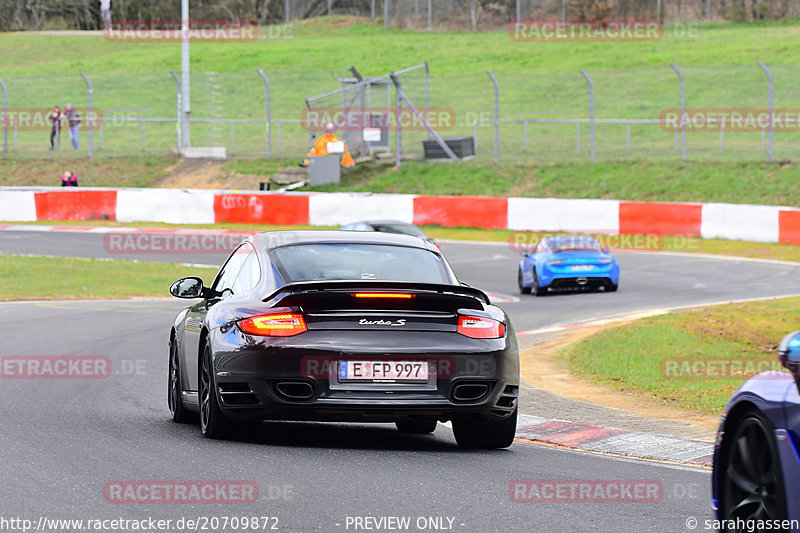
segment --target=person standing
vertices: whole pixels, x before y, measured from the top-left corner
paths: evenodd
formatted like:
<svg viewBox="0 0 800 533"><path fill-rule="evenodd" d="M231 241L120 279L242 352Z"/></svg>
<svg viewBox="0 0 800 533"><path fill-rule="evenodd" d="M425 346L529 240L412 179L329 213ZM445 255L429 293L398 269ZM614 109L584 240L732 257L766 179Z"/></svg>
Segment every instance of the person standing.
<svg viewBox="0 0 800 533"><path fill-rule="evenodd" d="M78 179L76 174L70 171L67 171L62 174L61 179L61 187L78 187Z"/></svg>
<svg viewBox="0 0 800 533"><path fill-rule="evenodd" d="M328 147L329 143L341 143L342 152L341 167L352 167L355 163L349 151L346 143L338 138L334 133L335 127L332 122L325 123L325 134L319 137L304 160L298 166L307 167L311 164L311 158L315 157L328 155L329 151Z"/></svg>
<svg viewBox="0 0 800 533"><path fill-rule="evenodd" d="M48 119L51 123L50 142L51 145L50 150L54 150L55 146L55 141L58 137L58 142L60 147L60 140L61 122L65 115L61 111L59 106L55 106L52 112L48 117Z"/></svg>
<svg viewBox="0 0 800 533"><path fill-rule="evenodd" d="M79 114L72 104L68 103L65 109L65 118L67 119L69 132L70 140L75 150L77 150L79 146L79 129L81 120Z"/></svg>
<svg viewBox="0 0 800 533"><path fill-rule="evenodd" d="M110 28L111 18L112 0L99 0L101 7L101 11L102 17L104 24L104 29L108 30L106 29Z"/></svg>

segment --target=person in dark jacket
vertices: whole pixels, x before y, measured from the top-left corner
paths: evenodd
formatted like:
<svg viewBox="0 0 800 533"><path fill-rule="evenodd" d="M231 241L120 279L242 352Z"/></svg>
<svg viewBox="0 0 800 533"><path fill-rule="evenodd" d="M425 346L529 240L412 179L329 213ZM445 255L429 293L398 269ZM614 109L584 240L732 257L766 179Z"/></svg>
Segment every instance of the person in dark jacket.
<svg viewBox="0 0 800 533"><path fill-rule="evenodd" d="M62 187L78 187L78 181L77 176L74 172L67 171L62 174L61 179L62 183L61 184Z"/></svg>
<svg viewBox="0 0 800 533"><path fill-rule="evenodd" d="M51 144L50 151L54 150L55 146L55 140L58 139L60 146L60 141L61 121L65 116L61 111L59 106L55 106L52 112L48 117L48 119L51 123L50 144Z"/></svg>
<svg viewBox="0 0 800 533"><path fill-rule="evenodd" d="M70 139L75 150L77 150L79 146L79 130L81 119L79 114L72 104L68 103L65 109L65 117L68 122L69 133Z"/></svg>

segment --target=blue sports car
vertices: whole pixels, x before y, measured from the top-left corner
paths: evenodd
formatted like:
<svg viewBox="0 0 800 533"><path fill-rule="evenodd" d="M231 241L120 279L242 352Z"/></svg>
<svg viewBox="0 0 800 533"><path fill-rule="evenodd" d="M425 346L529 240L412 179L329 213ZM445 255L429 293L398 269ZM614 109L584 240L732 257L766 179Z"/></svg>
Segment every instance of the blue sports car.
<svg viewBox="0 0 800 533"><path fill-rule="evenodd" d="M712 505L716 512L720 531L764 531L770 529L784 531L800 531L800 423L800 402L798 372L800 365L800 330L785 336L778 348L779 360L792 373L763 372L749 379L731 397L723 413L714 453L712 483ZM784 519L794 521L781 523Z"/></svg>
<svg viewBox="0 0 800 533"><path fill-rule="evenodd" d="M536 246L533 253L523 253L519 264L518 281L520 292L524 294L532 292L537 296L545 295L549 289L576 288L597 289L602 288L608 292L616 291L619 284L619 264L595 238L587 236L559 236L542 238Z"/></svg>

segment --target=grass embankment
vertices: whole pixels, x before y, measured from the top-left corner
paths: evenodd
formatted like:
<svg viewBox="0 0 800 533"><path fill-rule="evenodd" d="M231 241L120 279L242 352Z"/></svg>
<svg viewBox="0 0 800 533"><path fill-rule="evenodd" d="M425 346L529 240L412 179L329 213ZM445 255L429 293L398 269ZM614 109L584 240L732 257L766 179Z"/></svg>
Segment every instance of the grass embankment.
<svg viewBox="0 0 800 533"><path fill-rule="evenodd" d="M79 183L82 187L153 187L166 176L170 168L178 163L178 158L173 156L140 155L109 158L99 158L91 159L75 157L67 160L63 159L0 159L0 186L60 186L60 176L66 171L72 171L78 175Z"/></svg>
<svg viewBox="0 0 800 533"><path fill-rule="evenodd" d="M384 30L378 21L341 16L315 19L292 25L287 32L263 28L259 40L192 42L192 70L199 72L225 72L257 69L323 71L338 67L323 50L347 50L347 66L355 65L366 74L383 73L427 59L435 60L435 71L442 73L480 72L490 69L500 72L547 72L582 69L611 69L661 65L669 58L693 65L752 63L771 57L778 62L791 63L800 51L796 21L790 20L740 24L702 24L666 26L663 39L653 42L597 42L523 43L511 40L507 31L485 32L452 31L432 32L394 29ZM172 42L138 42L130 40L108 40L100 35L53 35L12 32L0 34L0 48L9 52L0 57L0 68L6 75L29 74L59 74L73 72L157 72L180 68L179 46Z"/></svg>
<svg viewBox="0 0 800 533"><path fill-rule="evenodd" d="M125 298L137 296L168 296L169 285L181 276L198 275L208 283L217 271L213 268L186 267L181 265L125 261L107 261L95 259L35 257L0 255L0 278L9 281L0 286L0 301L29 300Z"/></svg>
<svg viewBox="0 0 800 533"><path fill-rule="evenodd" d="M766 301L725 305L649 318L605 330L567 348L559 356L568 362L571 371L589 381L621 390L648 394L670 406L701 411L707 414L718 414L733 391L741 385L755 369L782 369L777 362L776 347L785 334L798 328L800 297ZM719 377L724 370L729 377Z"/></svg>
<svg viewBox="0 0 800 533"><path fill-rule="evenodd" d="M794 67L800 48L797 21L666 26L663 39L653 42L517 42L505 30L492 32L384 30L379 22L334 16L296 24L288 34L264 28L263 38L238 42L192 42L192 117L261 119L264 115L264 84L255 69L262 68L271 78L272 118L298 120L305 105L303 99L338 87L337 77L352 75L345 70L354 64L363 76L380 76L429 59L432 78L431 106L452 109L457 125L442 132L449 135L471 135L473 119L493 116L493 87L485 71L496 72L501 86L502 118L588 118L586 83L578 71L585 68L595 79L597 118L657 118L663 109L678 106L678 80L669 63L682 65L687 78L687 102L694 107L765 107L765 77L755 62L766 61L776 77L775 107L790 108L796 96L790 91L800 80ZM115 124L112 113L168 118L175 117L175 84L167 70L180 71L179 47L176 43L112 40L98 34L62 35L0 33L0 70L9 90L11 108L44 109L70 101L84 107L87 87L78 72L87 72L94 85L94 107L104 112L104 153L135 153L144 148L139 123ZM575 126L537 124L530 127L528 148L523 147L523 125L503 124L501 146L504 161L588 159L588 127L583 127L580 154L576 154ZM597 156L604 160L636 157L676 159L672 133L654 125L632 126L630 154L626 148L626 125L598 125ZM254 156L265 152L265 132L262 124L237 124L235 148L230 145L228 124L192 124L195 146L225 145L233 154ZM690 134L689 157L761 159L760 133L725 133L725 156L719 154L717 132ZM273 150L281 155L298 155L307 142L307 133L298 125L283 124L282 148L277 147L277 124L273 124ZM163 153L175 146L175 125L166 122L147 124L146 149ZM20 152L43 153L47 150L47 131L22 131L19 135ZM796 154L797 133L782 132L776 135L776 158L789 158ZM403 77L408 96L415 102L425 102L424 77L420 72ZM491 125L479 127L479 158L491 160ZM404 153L420 152L423 132L404 132ZM341 101L335 98L316 102L320 107L337 106ZM341 59L332 58L327 50L347 50ZM85 133L78 153L86 155ZM72 152L65 140L60 152Z"/></svg>
<svg viewBox="0 0 800 533"><path fill-rule="evenodd" d="M344 171L341 184L303 188L308 191L395 193L411 194L509 196L549 198L598 198L634 201L665 201L743 203L770 205L796 205L800 194L800 164L697 162L637 161L595 163L567 162L555 164L522 163L513 165L470 162L455 164L430 164L408 161L396 170L391 163L382 162L360 165ZM60 186L59 176L66 170L76 171L83 187L156 187L168 176L189 172L191 163L179 166L175 156L148 156L143 155L113 158L57 160L8 159L0 161L0 184L14 186ZM297 161L290 159L244 159L225 162L214 177L214 187L238 189L257 188L259 182L266 181L281 168L294 166ZM193 182L190 174L182 182L198 188L206 187L209 178L200 170Z"/></svg>

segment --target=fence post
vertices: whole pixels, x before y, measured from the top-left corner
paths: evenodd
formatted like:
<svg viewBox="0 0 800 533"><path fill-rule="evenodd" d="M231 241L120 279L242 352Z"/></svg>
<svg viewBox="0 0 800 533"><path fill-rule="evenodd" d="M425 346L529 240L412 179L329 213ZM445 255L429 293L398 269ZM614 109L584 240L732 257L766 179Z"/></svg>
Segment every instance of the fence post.
<svg viewBox="0 0 800 533"><path fill-rule="evenodd" d="M630 154L631 152L631 124L629 121L626 125L626 131L627 149L627 153Z"/></svg>
<svg viewBox="0 0 800 533"><path fill-rule="evenodd" d="M332 0L327 0L327 16L329 16L333 13L331 13L332 9Z"/></svg>
<svg viewBox="0 0 800 533"><path fill-rule="evenodd" d="M384 29L388 29L389 8L389 0L383 0L384 14Z"/></svg>
<svg viewBox="0 0 800 533"><path fill-rule="evenodd" d="M478 7L477 0L472 0L470 10L472 27L472 31L477 31L477 27Z"/></svg>
<svg viewBox="0 0 800 533"><path fill-rule="evenodd" d="M487 74L491 80L494 86L494 115L495 113L494 122L494 159L495 163L499 163L500 158L499 133L499 85L497 79L491 71L487 71Z"/></svg>
<svg viewBox="0 0 800 533"><path fill-rule="evenodd" d="M427 5L427 26L429 31L432 31L432 0L428 0Z"/></svg>
<svg viewBox="0 0 800 533"><path fill-rule="evenodd" d="M712 20L711 0L706 0L706 15L708 20Z"/></svg>
<svg viewBox="0 0 800 533"><path fill-rule="evenodd" d="M768 161L773 162L774 136L774 89L773 76L771 72L763 62L758 62L759 67L763 70L767 77L768 85L768 99L769 119L768 152Z"/></svg>
<svg viewBox="0 0 800 533"><path fill-rule="evenodd" d="M662 23L662 0L657 0L657 19L659 23Z"/></svg>
<svg viewBox="0 0 800 533"><path fill-rule="evenodd" d="M562 22L566 23L566 8L567 8L566 4L566 0L562 0L561 4L561 8Z"/></svg>
<svg viewBox="0 0 800 533"><path fill-rule="evenodd" d="M671 66L679 77L680 87L681 124L681 157L682 161L686 161L687 156L686 147L686 105L685 82L685 76L676 64L672 63Z"/></svg>
<svg viewBox="0 0 800 533"><path fill-rule="evenodd" d="M262 78L265 84L266 119L267 150L267 158L271 157L272 140L271 129L271 88L269 79L260 67L257 71Z"/></svg>
<svg viewBox="0 0 800 533"><path fill-rule="evenodd" d="M593 81L586 71L582 69L580 72L586 80L588 84L589 94L590 131L590 158L591 162L596 162L596 145L595 122L594 90Z"/></svg>
<svg viewBox="0 0 800 533"><path fill-rule="evenodd" d="M285 0L285 7L284 5L285 13L285 23L286 25L290 24L291 20L290 13L290 0Z"/></svg>
<svg viewBox="0 0 800 533"><path fill-rule="evenodd" d="M182 136L181 119L182 108L181 103L181 85L180 80L178 76L174 70L170 70L170 74L171 74L176 84L176 104L177 108L176 121L176 131L177 149L179 153L181 149L181 140Z"/></svg>
<svg viewBox="0 0 800 533"><path fill-rule="evenodd" d="M93 158L93 128L92 124L93 102L93 85L85 73L81 72L80 74L88 86L88 105L87 120L89 131L89 136L88 157Z"/></svg>
<svg viewBox="0 0 800 533"><path fill-rule="evenodd" d="M521 9L520 0L516 0L515 5L516 3L515 7L516 21L519 21L521 18Z"/></svg>
<svg viewBox="0 0 800 533"><path fill-rule="evenodd" d="M371 0L370 11L370 16L371 20L374 20L375 16L375 6L376 0ZM288 2L290 0L286 0L288 4Z"/></svg>
<svg viewBox="0 0 800 533"><path fill-rule="evenodd" d="M7 88L3 80L0 77L0 88L2 88L2 115L0 115L0 122L2 122L3 132L3 151L4 157L7 153L8 149L8 119L7 92Z"/></svg>
<svg viewBox="0 0 800 533"><path fill-rule="evenodd" d="M426 74L426 121L430 122L431 104L431 95L430 70L429 63L427 60L424 62ZM430 132L427 137L429 138L431 137Z"/></svg>
<svg viewBox="0 0 800 533"><path fill-rule="evenodd" d="M401 164L401 120L396 120L395 145L395 163L396 168L400 168ZM394 77L393 81L395 85L395 117L401 117L401 98L399 84Z"/></svg>

